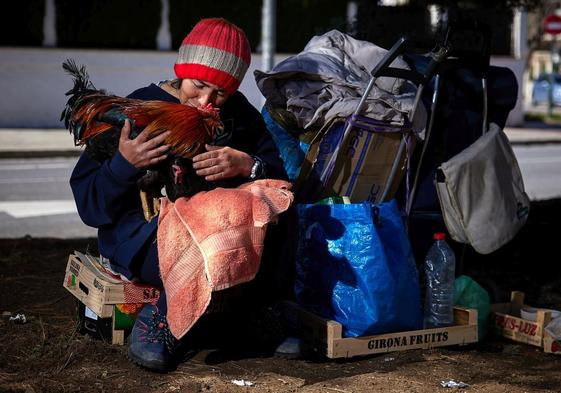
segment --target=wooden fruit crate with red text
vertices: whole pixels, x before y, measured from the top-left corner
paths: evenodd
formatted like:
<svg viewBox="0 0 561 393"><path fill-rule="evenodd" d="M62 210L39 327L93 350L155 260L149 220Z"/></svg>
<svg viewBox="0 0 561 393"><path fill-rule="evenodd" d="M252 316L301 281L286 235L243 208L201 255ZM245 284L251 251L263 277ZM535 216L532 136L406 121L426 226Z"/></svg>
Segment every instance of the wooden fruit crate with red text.
<svg viewBox="0 0 561 393"><path fill-rule="evenodd" d="M561 340L557 340L550 335L547 331L544 332L543 343L543 348L545 353L550 353L558 355L561 355Z"/></svg>
<svg viewBox="0 0 561 393"><path fill-rule="evenodd" d="M328 358L342 358L413 349L426 349L454 345L464 345L478 341L477 322L477 310L454 307L454 313L455 325L450 327L426 329L347 338L342 337L343 325L333 320L327 320L308 311L293 303L286 303L289 318L295 322L301 339L315 351Z"/></svg>
<svg viewBox="0 0 561 393"><path fill-rule="evenodd" d="M144 303L154 303L159 297L159 290L153 287L126 281L105 267L98 258L75 251L69 256L63 285L78 301L78 319L80 323L80 331L108 341L113 344L124 345L126 335L130 330L138 312L142 307Z"/></svg>
<svg viewBox="0 0 561 393"><path fill-rule="evenodd" d="M544 348L544 327L551 321L551 311L543 309L537 309L535 321L522 318L521 311L524 307L524 292L514 291L511 294L511 301L508 303L498 303L492 305L493 328L495 333L515 341ZM553 343L549 343L550 349Z"/></svg>

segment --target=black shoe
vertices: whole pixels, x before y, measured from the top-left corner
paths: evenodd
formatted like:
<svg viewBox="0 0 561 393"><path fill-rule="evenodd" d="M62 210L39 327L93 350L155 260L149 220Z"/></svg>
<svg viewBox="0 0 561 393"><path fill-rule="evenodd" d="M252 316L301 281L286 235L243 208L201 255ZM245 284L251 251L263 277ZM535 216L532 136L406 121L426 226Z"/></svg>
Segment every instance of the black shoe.
<svg viewBox="0 0 561 393"><path fill-rule="evenodd" d="M138 365L154 371L164 372L169 371L174 368L175 364L174 353L178 342L169 330L167 320L165 315L158 312L158 308L154 305L148 304L143 307L136 320L129 338L128 356L130 360Z"/></svg>

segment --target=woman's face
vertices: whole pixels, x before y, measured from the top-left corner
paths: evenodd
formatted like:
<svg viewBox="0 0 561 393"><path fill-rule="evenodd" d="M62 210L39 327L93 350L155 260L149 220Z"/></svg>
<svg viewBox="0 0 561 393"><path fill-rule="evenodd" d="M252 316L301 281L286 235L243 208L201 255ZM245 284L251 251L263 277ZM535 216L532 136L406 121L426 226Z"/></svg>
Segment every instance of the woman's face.
<svg viewBox="0 0 561 393"><path fill-rule="evenodd" d="M182 79L179 91L179 97L180 103L196 107L204 106L210 103L214 107L218 107L222 106L229 96L226 91L211 83L196 79Z"/></svg>

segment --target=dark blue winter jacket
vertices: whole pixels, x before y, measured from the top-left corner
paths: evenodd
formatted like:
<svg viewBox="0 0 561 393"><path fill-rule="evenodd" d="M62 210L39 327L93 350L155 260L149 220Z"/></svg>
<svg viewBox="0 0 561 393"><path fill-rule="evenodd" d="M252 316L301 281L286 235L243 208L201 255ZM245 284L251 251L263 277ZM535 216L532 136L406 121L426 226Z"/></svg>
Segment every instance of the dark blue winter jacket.
<svg viewBox="0 0 561 393"><path fill-rule="evenodd" d="M82 154L71 175L70 183L79 214L85 224L98 229L98 239L99 251L102 256L109 258L114 269L128 278L138 276L139 269L145 258L149 248L156 238L157 218L148 223L144 217L136 182L145 172L132 166L118 151L111 159L100 163ZM258 157L264 162L264 177L282 179L287 178L276 146L268 133L264 122L260 114L241 93L237 92L229 98L220 110L220 115L226 130L232 136L226 145ZM179 103L177 99L154 84L131 93L130 98L149 100L161 100ZM235 187L249 179L238 177L231 180L230 184Z"/></svg>

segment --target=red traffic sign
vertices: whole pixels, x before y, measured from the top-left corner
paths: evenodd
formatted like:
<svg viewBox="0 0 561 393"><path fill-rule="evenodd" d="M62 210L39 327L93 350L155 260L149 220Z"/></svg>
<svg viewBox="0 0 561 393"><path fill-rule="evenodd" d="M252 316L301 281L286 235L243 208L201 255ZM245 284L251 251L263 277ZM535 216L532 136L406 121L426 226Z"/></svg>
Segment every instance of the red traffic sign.
<svg viewBox="0 0 561 393"><path fill-rule="evenodd" d="M551 14L546 17L544 21L544 32L547 33L554 35L561 33L561 17L554 14Z"/></svg>

